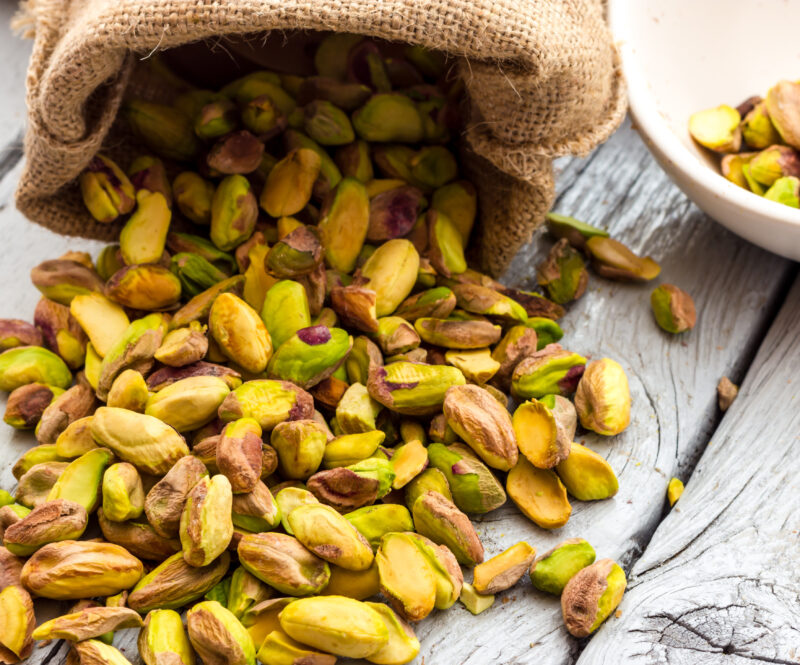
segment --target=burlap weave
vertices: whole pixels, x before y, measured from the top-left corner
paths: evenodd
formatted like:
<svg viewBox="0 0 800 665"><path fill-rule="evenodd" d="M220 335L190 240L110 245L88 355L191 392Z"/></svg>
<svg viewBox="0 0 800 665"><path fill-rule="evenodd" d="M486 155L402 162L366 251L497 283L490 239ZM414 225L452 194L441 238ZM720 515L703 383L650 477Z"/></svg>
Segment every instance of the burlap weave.
<svg viewBox="0 0 800 665"><path fill-rule="evenodd" d="M470 108L462 139L469 154L464 169L479 189L481 222L475 240L483 267L494 274L500 272L542 219L553 199L552 157L567 154L585 154L610 135L625 114L625 98L617 54L604 19L605 0L28 0L23 11L36 37L28 74L28 125L25 140L26 163L17 192L17 207L30 219L61 233L110 239L118 234L118 226L94 223L80 203L75 178L105 143L136 64L154 51L209 38L271 30L308 29L354 32L443 50L459 58L458 70L465 82Z"/></svg>

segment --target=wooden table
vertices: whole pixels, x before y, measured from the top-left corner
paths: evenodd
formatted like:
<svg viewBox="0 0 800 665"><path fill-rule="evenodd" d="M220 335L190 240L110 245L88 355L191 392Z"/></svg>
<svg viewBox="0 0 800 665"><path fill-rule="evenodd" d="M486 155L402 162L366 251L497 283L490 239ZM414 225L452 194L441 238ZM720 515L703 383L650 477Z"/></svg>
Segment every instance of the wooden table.
<svg viewBox="0 0 800 665"><path fill-rule="evenodd" d="M560 161L556 210L606 228L635 251L649 253L663 266L661 281L675 283L693 295L700 315L696 329L682 336L668 336L655 325L649 306L650 285L632 286L591 278L589 291L564 317L565 347L597 358L609 355L622 363L629 375L633 400L632 426L613 439L585 435L579 439L605 456L619 475L621 492L613 499L594 503L574 502L570 523L558 532L544 532L508 506L477 521L489 557L523 538L542 551L568 537L586 537L600 556L617 559L629 575L629 586L617 617L609 620L591 640L575 641L563 628L558 600L536 592L526 580L499 596L493 608L476 618L459 606L436 614L416 627L424 646L418 662L430 665L546 664L613 665L624 663L702 664L759 662L800 663L800 554L798 549L800 470L800 411L795 400L800 338L800 292L795 265L744 242L702 214L667 179L628 123L613 138L587 158ZM20 171L24 69L30 45L11 38L6 27L13 5L0 4L0 47L3 71L0 81L0 221L3 249L0 265L0 317L31 318L39 295L28 279L29 270L40 261L58 256L69 248L98 253L102 243L60 237L25 221L13 206L13 193ZM528 288L535 284L535 267L552 241L538 233L512 263L503 281ZM13 489L11 465L32 443L32 436L1 427L0 486ZM740 396L723 418L717 407L716 384L723 374L742 385ZM60 641L36 650L30 663L63 663L67 647ZM687 483L687 490L672 512L666 506L666 485L673 475ZM132 661L136 661L135 634L125 630L115 642ZM43 610L49 616L67 608L53 604Z"/></svg>

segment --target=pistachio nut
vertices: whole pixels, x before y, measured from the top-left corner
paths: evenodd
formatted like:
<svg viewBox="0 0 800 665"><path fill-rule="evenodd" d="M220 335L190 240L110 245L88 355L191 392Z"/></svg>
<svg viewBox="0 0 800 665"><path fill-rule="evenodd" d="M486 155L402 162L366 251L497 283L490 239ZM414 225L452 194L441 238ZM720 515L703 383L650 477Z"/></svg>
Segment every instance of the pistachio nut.
<svg viewBox="0 0 800 665"><path fill-rule="evenodd" d="M82 505L68 500L59 499L46 502L35 508L20 520L6 527L3 536L3 544L8 551L17 556L29 556L41 547L49 543L79 538L83 534L88 522L87 512Z"/></svg>
<svg viewBox="0 0 800 665"><path fill-rule="evenodd" d="M288 123L286 117L275 102L268 95L264 94L256 97L247 102L242 109L241 118L244 125L262 140L270 138L286 129Z"/></svg>
<svg viewBox="0 0 800 665"><path fill-rule="evenodd" d="M419 255L411 242L405 239L395 238L383 244L373 253L362 267L361 274L368 281L364 286L376 292L376 315L380 317L392 314L397 307L410 293L414 286L419 268Z"/></svg>
<svg viewBox="0 0 800 665"><path fill-rule="evenodd" d="M538 557L531 565L529 574L534 587L542 591L556 595L560 595L567 583L577 572L594 563L596 555L594 549L586 540L579 538L572 538L564 541Z"/></svg>
<svg viewBox="0 0 800 665"><path fill-rule="evenodd" d="M169 425L179 432L195 430L214 419L220 406L230 391L226 383L221 378L212 376L195 376L179 380L151 395L147 401L145 414L156 418Z"/></svg>
<svg viewBox="0 0 800 665"><path fill-rule="evenodd" d="M214 174L248 174L256 171L261 163L264 152L264 143L252 133L245 129L225 134L219 138L210 149L206 157L206 164Z"/></svg>
<svg viewBox="0 0 800 665"><path fill-rule="evenodd" d="M342 175L338 167L325 149L312 139L300 132L290 128L284 134L284 142L289 152L301 149L309 150L317 154L320 160L320 164L316 178L312 178L312 195L319 199L324 199L330 192L342 180ZM306 177L310 177L314 170L313 165L313 160L306 155L303 160L307 167L301 171L302 178L300 180L304 194L301 198L305 197ZM262 195L262 208L263 206L263 192ZM300 203L296 199L295 204Z"/></svg>
<svg viewBox="0 0 800 665"><path fill-rule="evenodd" d="M463 565L475 565L483 560L484 553L482 544L469 518L450 501L436 491L428 491L420 496L413 505L412 512L416 531L438 544L447 546Z"/></svg>
<svg viewBox="0 0 800 665"><path fill-rule="evenodd" d="M297 507L288 514L287 519L297 539L312 552L321 558L342 568L358 571L367 569L371 566L373 559L372 549L366 539L351 522L347 520L332 507L320 504L305 504Z"/></svg>
<svg viewBox="0 0 800 665"><path fill-rule="evenodd" d="M180 541L175 538L166 538L158 534L149 523L128 521L122 522L114 522L106 518L101 507L98 511L98 521L104 538L110 542L122 546L137 558L161 562L181 550Z"/></svg>
<svg viewBox="0 0 800 665"><path fill-rule="evenodd" d="M92 435L98 443L109 448L124 461L130 462L141 471L155 475L163 475L182 457L189 454L189 450L183 438L172 428L157 418L114 407L101 407L95 412L91 425Z"/></svg>
<svg viewBox="0 0 800 665"><path fill-rule="evenodd" d="M279 279L297 279L312 273L320 266L323 256L323 248L316 228L306 226L301 224L282 237L278 241L268 252L264 261L265 267L269 274Z"/></svg>
<svg viewBox="0 0 800 665"><path fill-rule="evenodd" d="M267 635L258 651L257 656L260 661L277 665L297 665L301 663L309 665L335 665L336 657L332 655L314 651L295 641L280 630L274 630Z"/></svg>
<svg viewBox="0 0 800 665"><path fill-rule="evenodd" d="M486 595L478 593L473 586L474 585L465 582L460 593L459 600L470 613L477 615L490 608L493 604L495 599L495 595Z"/></svg>
<svg viewBox="0 0 800 665"><path fill-rule="evenodd" d="M477 197L475 188L473 184L464 180L458 180L437 188L432 197L431 206L448 218L457 229L462 240L462 245L466 247L477 213Z"/></svg>
<svg viewBox="0 0 800 665"><path fill-rule="evenodd" d="M584 501L605 499L614 496L618 490L618 480L610 464L601 456L583 445L573 442L570 454L566 459L557 465L556 470L561 480L569 493L577 499Z"/></svg>
<svg viewBox="0 0 800 665"><path fill-rule="evenodd" d="M12 468L12 474L18 480L34 466L42 463L51 462L68 462L70 459L59 456L55 444L43 444L28 449L16 462Z"/></svg>
<svg viewBox="0 0 800 665"><path fill-rule="evenodd" d="M535 557L535 549L525 542L519 542L497 555L475 567L473 579L473 587L479 594L491 595L507 589L514 585L529 569Z"/></svg>
<svg viewBox="0 0 800 665"><path fill-rule="evenodd" d="M795 150L787 146L773 145L754 155L748 162L751 177L757 182L765 187L770 187L780 178L791 176L795 177L800 176L800 157Z"/></svg>
<svg viewBox="0 0 800 665"><path fill-rule="evenodd" d="M353 382L347 389L336 407L336 418L342 431L348 434L354 434L372 431L376 429L376 418L383 407L371 397L366 386L358 382Z"/></svg>
<svg viewBox="0 0 800 665"><path fill-rule="evenodd" d="M501 340L495 347L491 354L492 359L500 365L493 376L493 384L504 390L510 389L512 373L521 360L537 351L538 343L538 336L536 330L526 325L516 325L509 329Z"/></svg>
<svg viewBox="0 0 800 665"><path fill-rule="evenodd" d="M339 146L351 143L356 138L349 118L345 112L329 101L320 99L315 99L306 105L303 110L304 116L304 128L307 134L318 143L325 146Z"/></svg>
<svg viewBox="0 0 800 665"><path fill-rule="evenodd" d="M346 286L335 286L331 292L331 304L334 311L346 325L368 333L374 333L378 331L379 324L377 318L377 293L373 290L354 284Z"/></svg>
<svg viewBox="0 0 800 665"><path fill-rule="evenodd" d="M114 222L119 216L129 213L135 205L135 192L134 187L122 169L109 158L98 153L89 163L79 180L83 202L94 219L102 223Z"/></svg>
<svg viewBox="0 0 800 665"><path fill-rule="evenodd" d="M423 127L421 115L413 101L406 96L398 93L374 94L365 104L355 111L352 117L353 126L357 135L364 140L377 143L417 143L423 138Z"/></svg>
<svg viewBox="0 0 800 665"><path fill-rule="evenodd" d="M426 215L426 221L428 228L428 252L430 261L439 274L448 277L465 271L467 267L463 251L462 237L453 222L444 214L434 209L430 209Z"/></svg>
<svg viewBox="0 0 800 665"><path fill-rule="evenodd" d="M564 397L559 395L549 395L540 400L551 412L555 418L558 429L563 432L563 437L570 441L574 440L577 426L578 417L574 404Z"/></svg>
<svg viewBox="0 0 800 665"><path fill-rule="evenodd" d="M344 516L370 544L373 550L377 549L384 534L392 532L413 531L413 522L410 513L406 507L398 504L381 504L372 506L366 506L345 514Z"/></svg>
<svg viewBox="0 0 800 665"><path fill-rule="evenodd" d="M181 252L173 256L170 262L170 269L180 280L183 293L188 296L195 296L227 278L227 274L216 267L200 255L187 252Z"/></svg>
<svg viewBox="0 0 800 665"><path fill-rule="evenodd" d="M184 558L187 563L196 567L206 566L212 562L226 550L233 534L232 511L232 494L230 481L221 473L212 477L206 476L200 479L188 493L180 522L179 532Z"/></svg>
<svg viewBox="0 0 800 665"><path fill-rule="evenodd" d="M117 341L129 327L130 322L124 310L117 304L100 293L93 293L77 295L71 301L69 311L89 338L95 350L102 356L107 355Z"/></svg>
<svg viewBox="0 0 800 665"><path fill-rule="evenodd" d="M374 365L379 366L383 365L383 357L379 349L376 344L364 336L358 336L355 339L350 353L345 361L345 366L347 374L347 378L351 385L359 383L365 386L368 380L370 367Z"/></svg>
<svg viewBox="0 0 800 665"><path fill-rule="evenodd" d="M513 467L517 460L518 450L511 418L506 409L485 389L472 385L464 385L451 387L447 392L443 405L443 409L448 423L459 436L490 466L505 471Z"/></svg>
<svg viewBox="0 0 800 665"><path fill-rule="evenodd" d="M295 214L301 211L311 198L312 188L320 173L321 161L318 153L304 146L290 151L285 158L278 162L269 174L260 198L260 205L269 215L276 218Z"/></svg>
<svg viewBox="0 0 800 665"><path fill-rule="evenodd" d="M343 176L347 178L353 178L364 184L368 183L373 180L374 172L370 154L370 147L368 143L361 140L357 140L352 142L337 149L334 156L334 160L341 171ZM358 91L365 89L361 86L355 85L351 89Z"/></svg>
<svg viewBox="0 0 800 665"><path fill-rule="evenodd" d="M61 433L72 423L91 414L96 406L95 395L90 387L82 383L78 383L56 397L45 409L36 427L35 433L38 441L43 444L54 444Z"/></svg>
<svg viewBox="0 0 800 665"><path fill-rule="evenodd" d="M111 465L105 470L102 483L103 509L105 517L111 521L121 522L139 517L143 513L145 496L141 478L133 465L124 462Z"/></svg>
<svg viewBox="0 0 800 665"><path fill-rule="evenodd" d="M283 477L290 479L305 479L312 475L319 467L322 462L327 441L327 433L318 423L310 419L303 419L279 423L272 431L270 439L271 444L278 454L278 467Z"/></svg>
<svg viewBox="0 0 800 665"><path fill-rule="evenodd" d="M604 435L611 436L621 433L630 423L630 394L626 374L618 362L608 358L603 358L588 365L580 381L575 396L575 407L583 427Z"/></svg>
<svg viewBox="0 0 800 665"><path fill-rule="evenodd" d="M170 322L171 328L178 328L188 325L194 321L205 322L213 304L218 295L225 293L233 293L237 295L242 293L245 280L243 275L236 275L223 281L190 299L188 303L175 312Z"/></svg>
<svg viewBox="0 0 800 665"><path fill-rule="evenodd" d="M62 393L62 389L42 383L35 382L20 386L12 391L7 400L3 419L9 425L18 429L32 429L38 424L42 414L56 396Z"/></svg>
<svg viewBox="0 0 800 665"><path fill-rule="evenodd" d="M625 574L621 567L610 559L602 559L581 569L568 581L561 595L561 604L564 621L569 633L576 637L586 637L597 629L614 611L620 602L627 584Z"/></svg>
<svg viewBox="0 0 800 665"><path fill-rule="evenodd" d="M681 497L684 489L683 482L680 478L671 478L667 486L667 499L669 502L670 507L674 506Z"/></svg>
<svg viewBox="0 0 800 665"><path fill-rule="evenodd" d="M556 320L562 317L565 312L564 308L538 293L509 288L499 285L498 289L503 293L522 305L528 315L529 319L538 317L552 320Z"/></svg>
<svg viewBox="0 0 800 665"><path fill-rule="evenodd" d="M314 68L319 75L336 79L345 79L347 73L348 55L352 48L366 38L362 35L339 32L327 33L320 43L315 53L314 60Z"/></svg>
<svg viewBox="0 0 800 665"><path fill-rule="evenodd" d="M721 105L715 108L709 109L692 114L689 119L689 131L692 137L701 145L716 152L725 153L733 153L739 151L741 144L741 130L740 126L741 116L737 110L727 105Z"/></svg>
<svg viewBox="0 0 800 665"><path fill-rule="evenodd" d="M244 493L252 491L260 480L262 465L262 451L261 428L257 421L252 418L243 418L226 424L222 432L216 449L216 463L221 473L227 477L231 485L233 493Z"/></svg>
<svg viewBox="0 0 800 665"><path fill-rule="evenodd" d="M451 349L479 349L495 343L499 340L502 334L502 328L487 321L471 320L438 319L425 317L415 320L415 328L422 340L430 344Z"/></svg>
<svg viewBox="0 0 800 665"><path fill-rule="evenodd" d="M721 411L724 412L728 410L738 395L739 387L732 383L728 377L724 376L719 381L717 386L718 400L718 404Z"/></svg>
<svg viewBox="0 0 800 665"><path fill-rule="evenodd" d="M501 484L492 473L467 447L460 444L453 444L446 446L440 443L431 443L428 448L428 455L432 467L439 470L445 477L448 494L442 493L447 498L451 498L447 495L452 491L452 499L461 511L471 513L485 513L497 509L505 503L506 495Z"/></svg>
<svg viewBox="0 0 800 665"><path fill-rule="evenodd" d="M575 391L584 371L587 358L563 349L559 344L551 344L523 359L516 367L512 375L512 394L519 399L540 398L550 394L568 395Z"/></svg>
<svg viewBox="0 0 800 665"><path fill-rule="evenodd" d="M180 298L181 292L181 282L168 268L158 264L140 264L126 266L114 274L106 284L105 293L108 297L122 305L129 308L149 311L167 309L176 304Z"/></svg>
<svg viewBox="0 0 800 665"><path fill-rule="evenodd" d="M296 508L303 505L319 503L318 499L308 490L297 487L286 487L276 492L275 497L275 501L279 509L281 517L281 524L285 531L290 535L294 535L288 520L288 515Z"/></svg>
<svg viewBox="0 0 800 665"><path fill-rule="evenodd" d="M278 348L298 331L311 325L311 319L308 300L305 290L301 284L292 280L280 280L268 289L261 311L261 317L268 331L274 347Z"/></svg>
<svg viewBox="0 0 800 665"><path fill-rule="evenodd" d="M331 564L331 576L330 581L320 595L339 595L358 600L364 600L380 593L380 585L377 565L374 561L370 568L360 571L354 571L339 567Z"/></svg>
<svg viewBox="0 0 800 665"><path fill-rule="evenodd" d="M352 465L372 456L385 439L385 433L379 430L348 434L343 434L334 438L326 444L323 456L323 466L328 469Z"/></svg>
<svg viewBox="0 0 800 665"><path fill-rule="evenodd" d="M249 633L231 612L216 601L203 601L191 608L187 614L187 631L191 645L206 665L255 665L255 647Z"/></svg>
<svg viewBox="0 0 800 665"><path fill-rule="evenodd" d="M114 457L113 453L106 448L93 448L71 462L60 474L47 497L48 501L64 499L80 504L89 513L93 512L98 505L101 497L101 487L104 471Z"/></svg>
<svg viewBox="0 0 800 665"><path fill-rule="evenodd" d="M420 440L413 440L395 448L391 460L391 465L395 475L392 485L393 490L400 490L428 466L428 452L426 448Z"/></svg>
<svg viewBox="0 0 800 665"><path fill-rule="evenodd" d="M586 247L592 261L593 267L598 274L606 278L625 281L648 281L657 277L661 270L659 264L649 257L639 257L624 245L613 239L596 236L587 240Z"/></svg>
<svg viewBox="0 0 800 665"><path fill-rule="evenodd" d="M219 601L239 619L250 607L270 598L273 593L271 589L244 568L239 566L234 572L230 580L230 587L224 603Z"/></svg>
<svg viewBox="0 0 800 665"><path fill-rule="evenodd" d="M200 149L200 145L195 135L189 117L175 108L160 104L135 99L127 102L123 110L125 117L131 128L145 143L150 149L166 158L184 161L192 159Z"/></svg>
<svg viewBox="0 0 800 665"><path fill-rule="evenodd" d="M203 225L209 225L211 220L211 213L212 201L215 189L212 183L206 180L196 173L189 171L184 171L175 178L172 184L172 189L175 202L180 212L191 221Z"/></svg>
<svg viewBox="0 0 800 665"><path fill-rule="evenodd" d="M173 665L195 665L195 656L185 631L182 620L179 614L173 610L165 609L151 610L145 618L144 625L138 636L137 644L139 653L145 665L160 665L167 662Z"/></svg>
<svg viewBox="0 0 800 665"><path fill-rule="evenodd" d="M68 367L60 357L44 348L35 346L25 346L12 348L0 353L0 389L9 392L29 383L43 383L63 389L68 388L72 381L72 376Z"/></svg>
<svg viewBox="0 0 800 665"><path fill-rule="evenodd" d="M367 386L371 397L392 411L407 415L425 415L434 413L443 406L447 390L452 386L464 385L465 381L462 373L457 368L439 365L426 365L418 363L399 361L383 366L371 366Z"/></svg>
<svg viewBox="0 0 800 665"><path fill-rule="evenodd" d="M225 576L230 564L230 555L225 551L207 566L197 567L187 564L181 551L168 558L141 579L131 591L128 598L128 606L141 614L157 609L176 609L194 601L201 597L212 588Z"/></svg>
<svg viewBox="0 0 800 665"><path fill-rule="evenodd" d="M168 206L172 208L172 189L166 174L166 170L163 161L155 157L147 155L143 155L134 159L129 168L129 177L137 192L144 191L162 194Z"/></svg>
<svg viewBox="0 0 800 665"><path fill-rule="evenodd" d="M406 353L418 347L420 343L420 337L411 324L401 317L397 316L380 317L375 337L376 341L383 352L388 356Z"/></svg>
<svg viewBox="0 0 800 665"><path fill-rule="evenodd" d="M570 246L567 239L561 238L551 249L546 259L537 269L538 282L547 292L551 300L559 304L564 304L580 298L585 291L588 283L588 274L586 270L584 261L579 252Z"/></svg>
<svg viewBox="0 0 800 665"><path fill-rule="evenodd" d="M171 212L169 204L163 193L144 190L139 190L136 196L137 206L134 212L128 219L119 236L120 251L125 264L138 264L157 263L161 257L165 247L167 234L171 220Z"/></svg>
<svg viewBox="0 0 800 665"><path fill-rule="evenodd" d="M344 361L352 346L352 337L343 329L318 325L300 329L280 346L271 357L267 370L270 377L293 382L302 388L308 389L331 375Z"/></svg>
<svg viewBox="0 0 800 665"><path fill-rule="evenodd" d="M44 545L29 558L23 567L21 577L24 586L38 596L60 600L113 595L134 585L142 577L143 569L142 562L118 545L91 541L65 540Z"/></svg>
<svg viewBox="0 0 800 665"><path fill-rule="evenodd" d="M113 274L123 267L123 264L118 244L112 244L104 247L99 254L95 262L96 271L103 282L107 281Z"/></svg>
<svg viewBox="0 0 800 665"><path fill-rule="evenodd" d="M279 506L269 490L263 482L259 481L251 492L233 495L232 512L232 518L234 525L252 532L261 532L270 530L277 527L281 522L282 515Z"/></svg>
<svg viewBox="0 0 800 665"><path fill-rule="evenodd" d="M792 176L779 178L775 181L764 194L765 199L777 202L795 208L800 208L800 178Z"/></svg>
<svg viewBox="0 0 800 665"><path fill-rule="evenodd" d="M246 381L228 394L218 411L220 419L225 422L244 417L252 417L259 422L263 431L271 431L278 424L284 421L310 418L314 411L313 398L305 390L288 381L263 380Z"/></svg>
<svg viewBox="0 0 800 665"><path fill-rule="evenodd" d="M320 235L324 248L326 261L331 268L345 272L351 272L355 266L371 221L371 204L368 198L363 184L354 178L347 177L341 180L334 190L330 192L323 204L319 226Z"/></svg>
<svg viewBox="0 0 800 665"><path fill-rule="evenodd" d="M78 295L104 291L104 283L95 271L79 262L66 259L56 259L42 262L31 270L31 280L36 288L47 298L62 305L69 306L72 298Z"/></svg>
<svg viewBox="0 0 800 665"><path fill-rule="evenodd" d="M506 489L508 495L521 511L525 515L541 528L548 529L560 528L567 523L572 510L567 497L567 490L557 474L549 469L541 469L532 465L525 456L520 456L516 466L509 471L506 482Z"/></svg>
<svg viewBox="0 0 800 665"><path fill-rule="evenodd" d="M31 508L38 507L47 501L51 490L60 476L68 466L67 462L47 461L32 465L19 479L15 497L19 503Z"/></svg>
<svg viewBox="0 0 800 665"><path fill-rule="evenodd" d="M210 237L215 246L222 251L229 251L248 239L253 232L258 214L258 206L249 181L243 176L239 174L233 174L225 177L216 188L211 202L210 225Z"/></svg>
<svg viewBox="0 0 800 665"><path fill-rule="evenodd" d="M0 351L4 351L11 348L21 346L42 346L44 342L41 332L33 325L25 321L17 319L0 319Z"/></svg>
<svg viewBox="0 0 800 665"><path fill-rule="evenodd" d="M387 92L391 90L391 84L383 55L377 45L368 39L350 49L347 61L348 79L356 81L366 85L378 92Z"/></svg>
<svg viewBox="0 0 800 665"><path fill-rule="evenodd" d="M375 457L363 460L347 467L339 467L318 472L308 479L308 489L320 500L342 511L352 510L371 503L387 494L391 489L395 476L391 463L387 460Z"/></svg>
<svg viewBox="0 0 800 665"><path fill-rule="evenodd" d="M608 231L596 227L566 215L562 215L552 212L547 212L547 230L554 236L560 240L565 240L576 249L582 250L586 248L586 241L596 236L602 238L608 238Z"/></svg>
<svg viewBox="0 0 800 665"><path fill-rule="evenodd" d="M387 533L381 540L376 557L382 592L397 611L410 621L420 621L433 611L437 595L437 581L430 561L418 546L412 535L404 533Z"/></svg>
<svg viewBox="0 0 800 665"><path fill-rule="evenodd" d="M98 386L102 359L97 353L90 342L88 342L86 350L85 363L83 373L85 379L92 389L96 391Z"/></svg>
<svg viewBox="0 0 800 665"><path fill-rule="evenodd" d="M354 658L368 657L376 653L388 643L389 632L381 615L365 603L342 596L320 596L311 598L304 598L291 603L284 608L279 617L281 629L293 639L314 648L343 657Z"/></svg>
<svg viewBox="0 0 800 665"><path fill-rule="evenodd" d="M428 454L431 461L431 467L425 470L416 477L404 488L405 500L406 506L411 510L417 498L428 491L436 491L450 501L454 500L449 485L448 479L440 469L436 467L431 454L439 456L439 449L430 449L435 444L431 444L428 449Z"/></svg>
<svg viewBox="0 0 800 665"><path fill-rule="evenodd" d="M187 455L176 460L175 464L167 470L166 475L150 489L145 498L144 505L144 510L149 523L158 534L165 538L175 538L178 534L180 522L189 492L193 489L195 485L208 475L208 471L201 461L193 456Z"/></svg>
<svg viewBox="0 0 800 665"><path fill-rule="evenodd" d="M244 301L231 293L223 293L217 297L212 306L209 316L209 326L211 333L226 356L248 371L257 374L264 371L272 354L272 344L267 330L257 312Z"/></svg>
<svg viewBox="0 0 800 665"><path fill-rule="evenodd" d="M295 537L278 533L246 534L239 542L238 553L242 566L257 578L284 594L295 596L305 596L320 593L328 583L330 576L330 570L327 562L310 552Z"/></svg>
<svg viewBox="0 0 800 665"><path fill-rule="evenodd" d="M195 321L187 327L172 329L164 338L161 345L154 355L156 360L170 367L183 367L202 360L208 351L208 339L205 334L205 326Z"/></svg>
<svg viewBox="0 0 800 665"><path fill-rule="evenodd" d="M143 625L142 620L138 613L128 608L122 607L89 607L76 612L63 615L39 625L33 632L33 638L39 640L64 639L75 642L99 637L108 632L128 628L137 628Z"/></svg>
<svg viewBox="0 0 800 665"><path fill-rule="evenodd" d="M15 663L25 659L32 653L32 634L35 624L33 602L29 593L20 584L12 584L0 590L0 613L4 620L0 626L0 658L6 663Z"/></svg>
<svg viewBox="0 0 800 665"><path fill-rule="evenodd" d="M746 155L742 154L735 154L725 155L720 162L720 173L727 179L737 185L747 190L750 188L747 179L744 174L744 166L749 162L753 155L752 153Z"/></svg>
<svg viewBox="0 0 800 665"><path fill-rule="evenodd" d="M130 661L116 648L100 640L103 638L80 641L74 644L67 657L67 662L71 664L76 663L83 665L91 665L94 663L107 663L110 665L131 665Z"/></svg>
<svg viewBox="0 0 800 665"><path fill-rule="evenodd" d="M800 150L800 124L798 120L796 111L800 103L800 83L782 80L768 91L765 101L767 110L772 123L784 142L795 149Z"/></svg>
<svg viewBox="0 0 800 665"><path fill-rule="evenodd" d="M520 451L536 468L547 469L553 468L570 454L571 439L565 430L559 427L556 418L549 408L542 402L535 400L530 400L519 405L513 414L512 423Z"/></svg>
<svg viewBox="0 0 800 665"><path fill-rule="evenodd" d="M759 101L747 113L742 116L741 127L742 138L748 147L755 149L763 149L781 142L781 138L775 127L770 119L768 110L765 102Z"/></svg>

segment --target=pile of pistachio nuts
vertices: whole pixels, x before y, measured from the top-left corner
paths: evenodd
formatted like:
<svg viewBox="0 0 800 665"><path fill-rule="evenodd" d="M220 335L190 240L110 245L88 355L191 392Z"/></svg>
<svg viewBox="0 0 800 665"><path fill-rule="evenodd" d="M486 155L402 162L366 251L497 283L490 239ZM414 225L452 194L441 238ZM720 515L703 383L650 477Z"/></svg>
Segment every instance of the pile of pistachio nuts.
<svg viewBox="0 0 800 665"><path fill-rule="evenodd" d="M765 98L753 95L736 107L722 105L693 114L689 121L689 133L699 144L717 153L723 154L720 165L723 176L735 184L767 199L800 209L800 119L800 81L782 80L769 90Z"/></svg>
<svg viewBox="0 0 800 665"><path fill-rule="evenodd" d="M559 345L562 307L587 289L584 252L602 277L651 280L660 269L592 226L551 214L548 227L558 240L537 275L547 295L511 289L468 267L463 252L477 213L476 188L461 178L453 149L459 96L440 55L412 47L390 57L379 43L351 35L330 35L319 44L316 76L302 78L258 70L215 91L191 89L170 106L130 99L123 112L149 152L124 169L105 155L97 155L79 181L87 208L99 222L125 221L118 241L95 257L74 251L34 267L31 280L43 295L30 322L0 320L0 389L9 393L4 420L14 428L33 429L38 442L14 464L15 493L0 491L0 661L15 663L30 655L33 640L68 639L71 663L129 663L112 644L115 630L139 627L138 650L146 665L192 665L196 654L207 664L330 665L340 656L398 665L415 659L421 647L410 624L460 601L476 615L527 573L536 590L560 596L566 629L579 638L595 631L620 603L626 583L624 571L581 539L569 539L540 556L524 541L485 561L483 545L469 517L494 511L510 500L539 528L565 526L572 510L568 496L583 502L613 497L618 481L606 459L574 441L577 426L610 437L630 424L630 395L625 371L609 357L592 361ZM78 601L68 613L35 627L32 597Z"/></svg>

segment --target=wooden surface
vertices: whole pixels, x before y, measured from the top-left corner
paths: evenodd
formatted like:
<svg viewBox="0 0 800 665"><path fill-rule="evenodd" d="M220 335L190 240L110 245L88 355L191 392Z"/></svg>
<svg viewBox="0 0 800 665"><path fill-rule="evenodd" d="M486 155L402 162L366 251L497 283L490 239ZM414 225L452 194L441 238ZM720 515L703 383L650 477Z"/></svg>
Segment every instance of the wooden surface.
<svg viewBox="0 0 800 665"><path fill-rule="evenodd" d="M458 606L434 615L416 627L423 646L419 662L430 665L543 664L693 663L800 662L797 533L800 518L795 515L799 465L791 455L799 427L794 391L800 286L785 296L795 274L795 265L743 242L700 213L669 181L653 161L634 131L627 125L589 158L560 161L556 210L605 227L634 249L651 254L664 267L660 281L672 282L692 293L699 311L698 327L679 338L662 333L652 320L648 298L653 285L620 285L592 277L589 291L563 320L566 348L596 357L611 356L623 364L631 382L633 416L630 428L615 439L583 435L577 438L605 456L619 475L621 492L610 501L574 504L569 525L556 532L544 532L508 506L477 521L489 557L523 538L542 551L568 537L588 538L601 557L614 557L633 574L620 619L611 619L588 644L569 637L563 627L558 600L536 592L525 578L478 618ZM97 253L101 243L62 238L26 222L14 208L12 194L20 171L18 138L22 127L24 63L29 44L12 41L3 31L12 5L0 3L0 50L4 75L0 79L0 225L3 235L3 259L0 263L0 317L31 318L38 294L27 279L30 268L71 248ZM512 285L533 286L536 266L551 241L539 233L515 260L503 280ZM12 464L33 440L4 426L0 430L0 487L13 488ZM723 374L737 381L749 374L742 394L717 430L716 383ZM666 484L674 474L689 482L679 505L664 521ZM66 646L56 642L36 651L30 663L63 663ZM135 633L119 632L116 644L135 663ZM49 615L65 609L54 604L44 609Z"/></svg>

